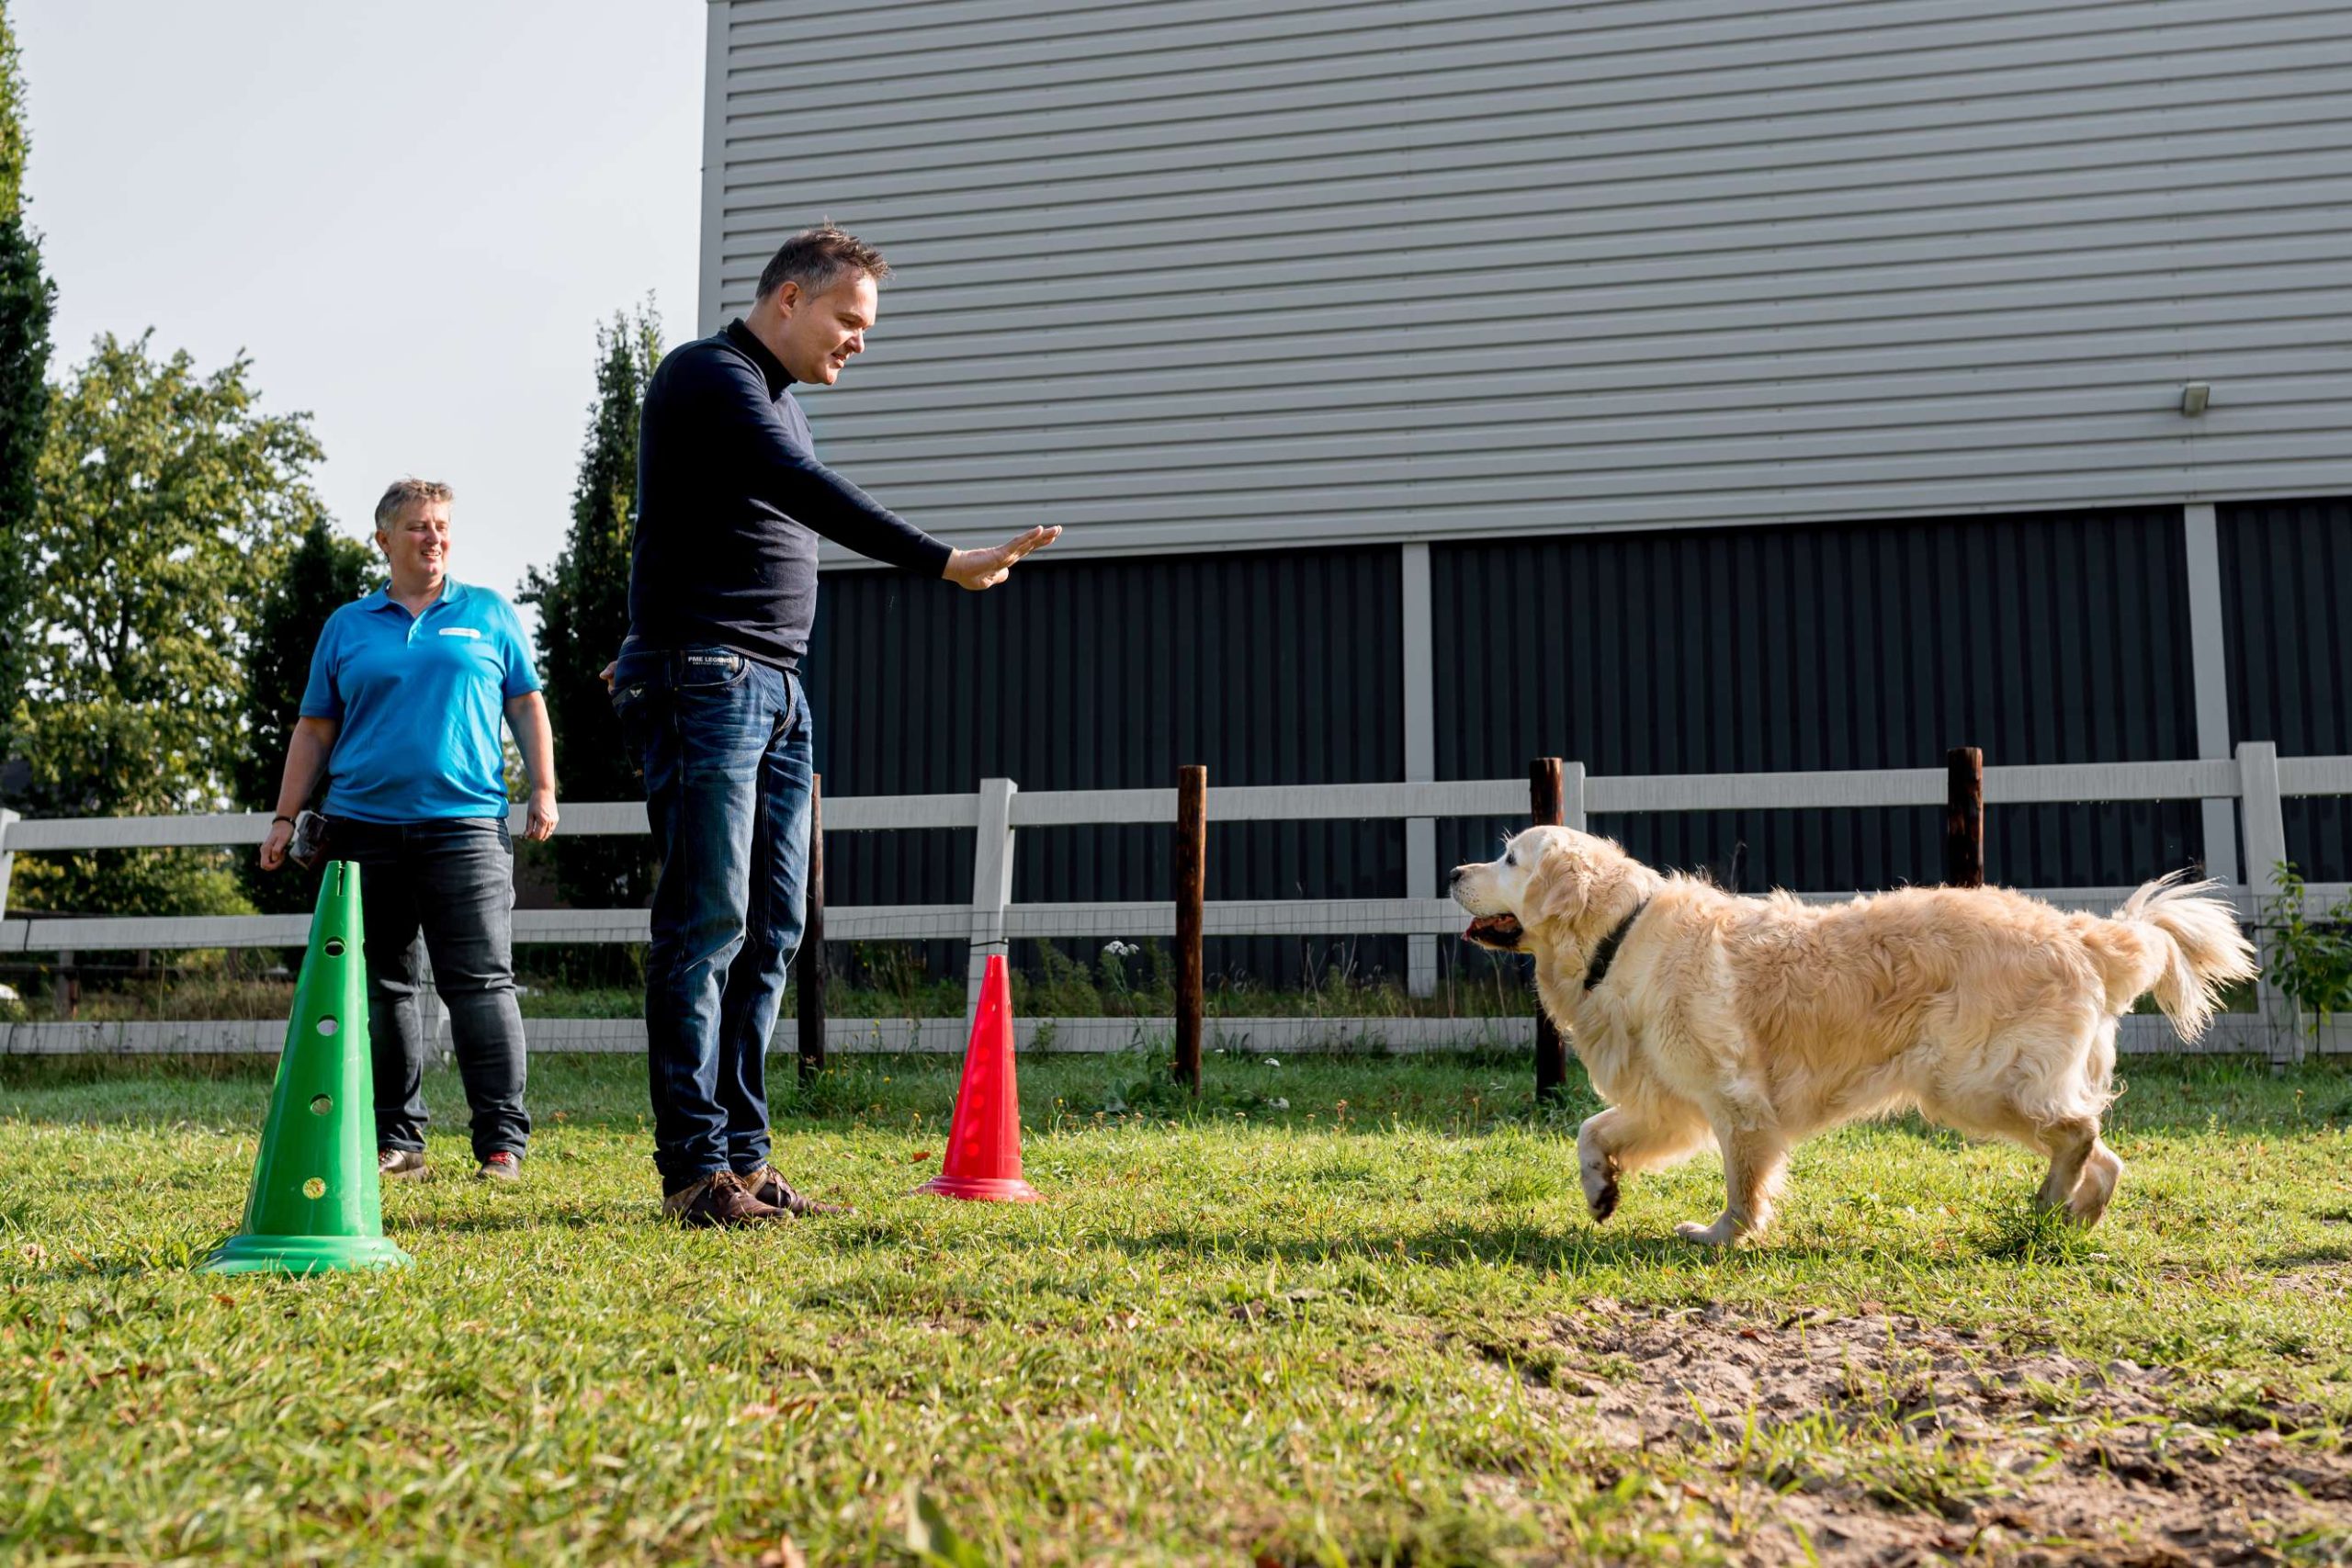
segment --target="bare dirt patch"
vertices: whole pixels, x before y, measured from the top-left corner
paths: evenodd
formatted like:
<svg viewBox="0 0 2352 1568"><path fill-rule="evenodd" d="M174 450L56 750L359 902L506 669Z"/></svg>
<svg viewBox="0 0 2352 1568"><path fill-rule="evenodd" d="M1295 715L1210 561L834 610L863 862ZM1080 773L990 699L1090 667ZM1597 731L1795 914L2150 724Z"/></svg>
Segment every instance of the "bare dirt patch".
<svg viewBox="0 0 2352 1568"><path fill-rule="evenodd" d="M1752 1562L1833 1562L1894 1565L1956 1561L2168 1565L2352 1561L2352 1452L2319 1414L2265 1388L2195 1386L2165 1369L2089 1362L1879 1312L1752 1319L1719 1308L1658 1313L1594 1301L1583 1313L1553 1320L1541 1343L1479 1347L1623 1447L1684 1459L1718 1474L1726 1525Z"/></svg>

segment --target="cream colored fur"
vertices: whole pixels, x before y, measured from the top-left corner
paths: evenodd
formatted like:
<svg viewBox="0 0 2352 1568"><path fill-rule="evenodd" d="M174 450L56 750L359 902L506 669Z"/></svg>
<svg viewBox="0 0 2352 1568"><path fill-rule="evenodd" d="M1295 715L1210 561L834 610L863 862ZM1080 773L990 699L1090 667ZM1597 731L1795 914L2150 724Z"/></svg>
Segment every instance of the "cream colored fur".
<svg viewBox="0 0 2352 1568"><path fill-rule="evenodd" d="M2012 890L1914 888L1826 906L1730 895L1702 880L1655 872L1607 840L1563 828L1535 828L1513 838L1503 859L1457 869L1453 896L1473 916L1514 916L1534 964L1542 1004L1572 1043L1607 1108L1583 1123L1577 1142L1585 1195L1596 1221L1614 1211L1622 1175L1680 1160L1713 1140L1725 1159L1727 1206L1712 1224L1679 1227L1693 1242L1726 1246L1769 1224L1792 1145L1809 1135L1853 1120L1913 1109L1943 1126L2024 1145L2051 1162L2036 1201L2091 1226L2107 1209L2123 1166L2099 1136L2109 1100L2118 1018L2150 991L2185 1038L2203 1032L2223 985L2256 974L2253 950L2211 885L2168 877L2142 886L2112 918L2066 912ZM1594 947L1642 900L1648 899L1600 986L1582 986Z"/></svg>

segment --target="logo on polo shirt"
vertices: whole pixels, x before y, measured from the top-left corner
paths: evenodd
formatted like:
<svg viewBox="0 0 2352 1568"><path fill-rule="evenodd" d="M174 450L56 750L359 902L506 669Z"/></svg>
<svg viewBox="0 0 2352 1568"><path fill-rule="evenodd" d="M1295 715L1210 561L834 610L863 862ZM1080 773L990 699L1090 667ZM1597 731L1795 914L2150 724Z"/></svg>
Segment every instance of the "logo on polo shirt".
<svg viewBox="0 0 2352 1568"><path fill-rule="evenodd" d="M438 629L438 635L445 637L458 637L478 639L483 635L478 629L465 626L445 626Z"/></svg>

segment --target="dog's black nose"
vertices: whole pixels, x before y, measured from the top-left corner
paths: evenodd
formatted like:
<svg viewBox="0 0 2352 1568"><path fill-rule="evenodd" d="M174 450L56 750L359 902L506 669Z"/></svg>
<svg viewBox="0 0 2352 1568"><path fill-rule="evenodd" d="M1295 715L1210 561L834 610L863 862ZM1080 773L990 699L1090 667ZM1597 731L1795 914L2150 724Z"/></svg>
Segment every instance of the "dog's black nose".
<svg viewBox="0 0 2352 1568"><path fill-rule="evenodd" d="M1450 886L1457 886L1463 879L1467 868L1457 866L1452 873L1450 878Z"/></svg>

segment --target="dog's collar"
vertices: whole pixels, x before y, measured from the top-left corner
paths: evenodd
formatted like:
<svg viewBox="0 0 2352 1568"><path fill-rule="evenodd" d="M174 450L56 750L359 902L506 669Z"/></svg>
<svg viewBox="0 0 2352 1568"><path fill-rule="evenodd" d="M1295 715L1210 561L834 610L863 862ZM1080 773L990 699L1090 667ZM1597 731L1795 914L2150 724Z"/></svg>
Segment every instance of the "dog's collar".
<svg viewBox="0 0 2352 1568"><path fill-rule="evenodd" d="M1595 947L1589 959L1583 982L1583 989L1589 993L1606 978L1619 950L1633 926L1646 908L1649 899L1645 897L1614 926Z"/></svg>

